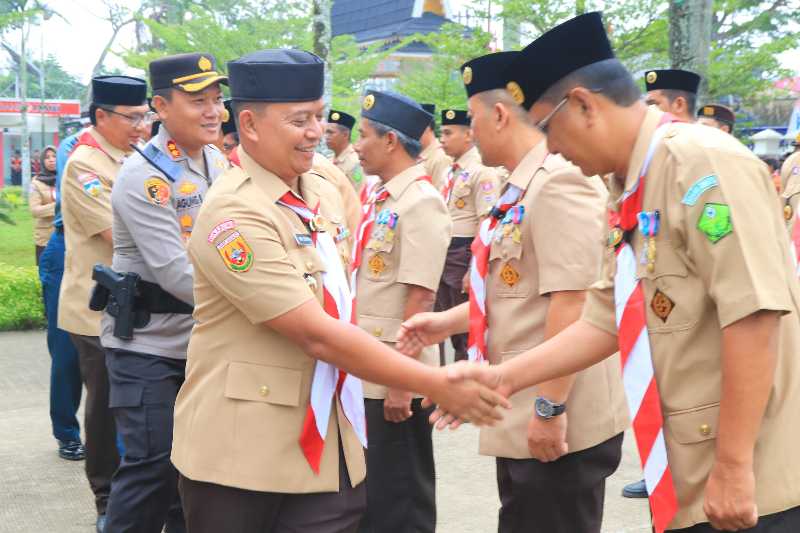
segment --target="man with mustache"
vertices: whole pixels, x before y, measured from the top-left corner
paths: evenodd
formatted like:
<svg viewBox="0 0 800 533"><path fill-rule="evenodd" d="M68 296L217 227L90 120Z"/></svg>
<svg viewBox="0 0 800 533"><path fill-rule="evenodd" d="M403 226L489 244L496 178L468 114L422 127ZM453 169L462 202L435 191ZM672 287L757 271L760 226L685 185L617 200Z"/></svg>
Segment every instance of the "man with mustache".
<svg viewBox="0 0 800 533"><path fill-rule="evenodd" d="M114 336L115 306L109 305L103 318L102 338L110 382L110 403L125 450L121 463L113 479L107 518L107 532L158 533L166 525L166 532L184 531L184 523L177 492L177 473L170 461L175 396L184 380L186 352L193 321L191 316L194 300L192 289L193 269L184 245L193 231L196 216L211 183L228 166L224 154L212 145L219 137L224 108L220 86L227 78L218 73L214 57L205 53L189 53L161 58L150 63L149 71L153 95L152 103L162 123L157 135L127 160L120 171L119 187L112 192L114 250L112 268L117 272L135 273L139 276L135 312L145 318L136 323L131 340Z"/></svg>

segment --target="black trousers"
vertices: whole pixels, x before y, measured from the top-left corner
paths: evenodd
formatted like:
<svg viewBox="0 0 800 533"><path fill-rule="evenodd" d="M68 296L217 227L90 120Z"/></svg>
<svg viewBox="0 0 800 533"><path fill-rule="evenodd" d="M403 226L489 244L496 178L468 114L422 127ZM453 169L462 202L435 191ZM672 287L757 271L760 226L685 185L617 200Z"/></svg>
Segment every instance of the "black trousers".
<svg viewBox="0 0 800 533"><path fill-rule="evenodd" d="M432 441L432 428L428 421L432 408L422 409L420 399L413 399L412 404L412 417L400 424L384 420L383 400L365 399L365 405L368 434L367 463L367 509L360 529L361 533L434 533L436 524L435 479L435 470Z"/></svg>
<svg viewBox="0 0 800 533"><path fill-rule="evenodd" d="M451 242L448 250L442 276L437 291L434 310L438 312L445 311L470 300L468 294L462 291L462 279L469 269L469 264L471 260L471 253L470 248L471 238L454 238ZM456 361L467 359L467 352L468 334L455 334L449 338L454 348ZM439 344L441 366L445 365L444 354L444 343Z"/></svg>
<svg viewBox="0 0 800 533"><path fill-rule="evenodd" d="M794 508L773 514L759 517L758 524L754 527L739 531L739 533L795 533L800 532L800 507L794 507ZM708 523L702 523L687 528L672 530L668 530L669 533L717 533L721 531L714 528Z"/></svg>
<svg viewBox="0 0 800 533"><path fill-rule="evenodd" d="M110 403L125 450L121 463L113 478L107 514L106 530L110 533L160 533L165 524L167 533L186 531L177 488L177 472L170 459L172 441L174 405L178 391L184 380L185 361L123 350L109 349L105 352L110 386Z"/></svg>
<svg viewBox="0 0 800 533"><path fill-rule="evenodd" d="M105 353L98 337L70 334L70 338L78 353L80 374L86 389L84 420L86 458L85 463L86 475L93 493L98 514L105 514L111 489L112 478L119 465L120 459L116 441L115 421L109 406L109 383L105 360Z"/></svg>
<svg viewBox="0 0 800 533"><path fill-rule="evenodd" d="M553 462L546 463L533 459L517 459L497 458L497 475L501 504L498 533L600 533L602 520L606 478L616 470L620 462L623 433L591 448L568 454Z"/></svg>
<svg viewBox="0 0 800 533"><path fill-rule="evenodd" d="M194 481L179 474L179 486L188 533L355 533L366 505L366 492L364 482L352 488L342 452L340 447L339 492L299 494L289 494L252 491L210 483Z"/></svg>

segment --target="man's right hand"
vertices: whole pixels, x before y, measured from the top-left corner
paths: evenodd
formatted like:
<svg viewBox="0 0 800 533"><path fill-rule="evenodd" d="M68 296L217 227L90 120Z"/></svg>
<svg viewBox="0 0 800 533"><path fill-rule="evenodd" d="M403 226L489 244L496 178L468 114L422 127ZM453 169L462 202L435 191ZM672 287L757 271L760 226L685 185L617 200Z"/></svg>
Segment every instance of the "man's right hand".
<svg viewBox="0 0 800 533"><path fill-rule="evenodd" d="M451 336L451 332L443 313L435 312L425 312L416 314L402 323L395 347L400 352L413 357L425 347L440 343Z"/></svg>

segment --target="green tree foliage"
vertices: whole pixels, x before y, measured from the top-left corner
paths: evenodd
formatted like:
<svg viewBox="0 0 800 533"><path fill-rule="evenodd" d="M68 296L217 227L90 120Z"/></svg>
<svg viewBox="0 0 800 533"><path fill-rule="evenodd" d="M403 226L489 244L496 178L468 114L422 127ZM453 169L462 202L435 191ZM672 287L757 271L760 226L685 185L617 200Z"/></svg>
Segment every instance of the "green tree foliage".
<svg viewBox="0 0 800 533"><path fill-rule="evenodd" d="M468 29L456 24L445 24L439 32L422 36L418 35L411 39L428 45L434 53L431 59L406 65L397 86L397 90L420 102L436 103L439 108L466 108L466 97L459 69L462 64L470 59L490 52L489 46L491 39L491 35L479 29Z"/></svg>
<svg viewBox="0 0 800 533"><path fill-rule="evenodd" d="M87 88L80 80L63 69L55 57L51 55L44 61L45 87L45 99L80 99ZM0 94L7 96L13 96L16 75L14 71L10 71L4 75L0 75ZM28 97L34 100L40 97L41 92L39 75L29 68L28 87ZM37 68L41 68L42 63L38 61L30 61Z"/></svg>

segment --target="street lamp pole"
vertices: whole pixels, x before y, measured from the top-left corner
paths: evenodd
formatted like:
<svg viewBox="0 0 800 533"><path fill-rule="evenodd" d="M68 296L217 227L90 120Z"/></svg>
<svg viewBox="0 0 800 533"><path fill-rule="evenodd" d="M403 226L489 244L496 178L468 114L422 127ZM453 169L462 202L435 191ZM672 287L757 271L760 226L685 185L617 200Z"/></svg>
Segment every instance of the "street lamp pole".
<svg viewBox="0 0 800 533"><path fill-rule="evenodd" d="M40 27L40 44L41 58L39 68L40 94L41 102L40 100L41 142L41 146L43 147L48 144L45 140L45 72L44 74L45 66L44 39L44 34L43 27ZM50 17L45 16L45 20Z"/></svg>
<svg viewBox="0 0 800 533"><path fill-rule="evenodd" d="M21 88L21 106L20 106L22 125L21 131L22 171L22 182L23 193L27 198L31 177L30 152L30 144L28 124L27 95L27 49L26 45L28 28L27 21L23 19L21 26L20 82Z"/></svg>

